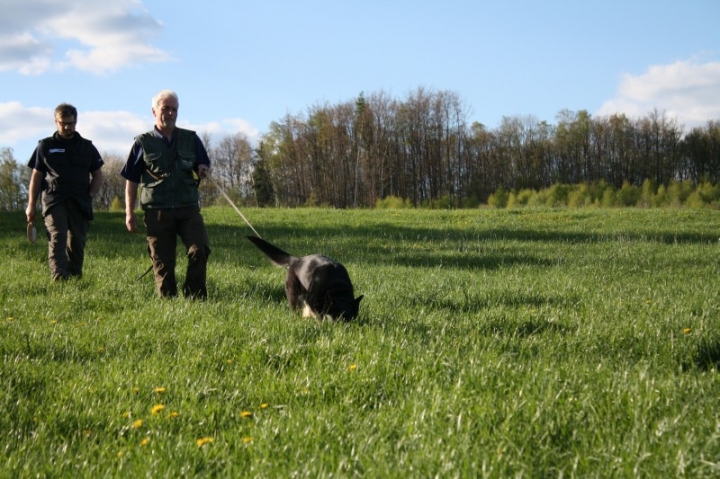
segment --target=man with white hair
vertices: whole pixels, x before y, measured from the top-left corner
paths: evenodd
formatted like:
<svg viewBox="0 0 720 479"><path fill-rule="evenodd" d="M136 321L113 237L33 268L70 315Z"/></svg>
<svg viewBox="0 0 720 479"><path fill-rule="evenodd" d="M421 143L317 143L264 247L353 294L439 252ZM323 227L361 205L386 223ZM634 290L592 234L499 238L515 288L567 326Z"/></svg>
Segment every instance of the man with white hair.
<svg viewBox="0 0 720 479"><path fill-rule="evenodd" d="M198 187L200 179L207 177L210 166L208 154L198 135L193 131L176 127L179 102L177 94L169 90L162 90L152 100L152 112L156 123L153 129L136 137L127 161L120 174L126 179L125 197L126 223L127 230L133 233L138 231L137 219L134 211L140 184L140 205L144 212L144 221L147 231L148 250L152 260L157 293L162 298L177 296L178 292L175 274L177 235L181 238L186 248L188 260L187 271L182 290L185 297L199 299L207 299L206 276L207 262L210 251L208 234L200 211Z"/></svg>

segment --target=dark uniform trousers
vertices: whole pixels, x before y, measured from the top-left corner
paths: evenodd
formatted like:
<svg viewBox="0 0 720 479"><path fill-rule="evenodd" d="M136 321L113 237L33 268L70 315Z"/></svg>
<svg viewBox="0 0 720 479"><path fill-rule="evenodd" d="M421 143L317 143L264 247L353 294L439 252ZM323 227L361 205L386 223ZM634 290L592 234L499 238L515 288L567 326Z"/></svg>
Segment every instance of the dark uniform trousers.
<svg viewBox="0 0 720 479"><path fill-rule="evenodd" d="M48 262L53 280L65 279L69 277L82 277L84 258L84 252L89 226L89 221L73 199L67 199L66 201L51 207L47 212L44 218L44 222L48 233Z"/></svg>
<svg viewBox="0 0 720 479"><path fill-rule="evenodd" d="M200 299L207 299L206 276L207 262L210 251L208 234L198 207L161 209L149 209L144 211L144 223L147 229L148 250L152 260L156 287L160 297L175 297L178 293L175 273L177 236L180 237L185 247L188 260L186 275L183 287L183 296Z"/></svg>

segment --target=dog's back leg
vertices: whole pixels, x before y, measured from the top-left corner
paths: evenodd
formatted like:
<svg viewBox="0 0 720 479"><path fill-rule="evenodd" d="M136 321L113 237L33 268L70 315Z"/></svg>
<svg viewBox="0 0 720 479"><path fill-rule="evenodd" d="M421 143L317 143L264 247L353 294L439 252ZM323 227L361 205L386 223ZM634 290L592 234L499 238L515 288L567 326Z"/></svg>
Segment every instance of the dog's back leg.
<svg viewBox="0 0 720 479"><path fill-rule="evenodd" d="M303 288L301 283L299 279L291 269L286 276L285 287L286 296L292 309L295 310L299 308L301 300L300 298L303 293Z"/></svg>

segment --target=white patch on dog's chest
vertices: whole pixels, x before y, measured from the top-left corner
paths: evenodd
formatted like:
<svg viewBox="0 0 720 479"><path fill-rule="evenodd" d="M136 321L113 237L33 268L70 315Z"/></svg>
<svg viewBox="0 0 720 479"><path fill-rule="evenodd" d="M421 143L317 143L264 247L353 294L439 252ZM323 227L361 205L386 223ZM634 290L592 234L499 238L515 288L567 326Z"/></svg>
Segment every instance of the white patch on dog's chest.
<svg viewBox="0 0 720 479"><path fill-rule="evenodd" d="M308 304L305 304L303 310L303 318L305 318L316 317L315 313L312 310Z"/></svg>
<svg viewBox="0 0 720 479"><path fill-rule="evenodd" d="M310 318L314 318L321 321L324 320L333 322L335 320L331 316L327 314L323 314L319 315L310 308L309 305L305 304L303 309L303 313L302 317L305 319Z"/></svg>

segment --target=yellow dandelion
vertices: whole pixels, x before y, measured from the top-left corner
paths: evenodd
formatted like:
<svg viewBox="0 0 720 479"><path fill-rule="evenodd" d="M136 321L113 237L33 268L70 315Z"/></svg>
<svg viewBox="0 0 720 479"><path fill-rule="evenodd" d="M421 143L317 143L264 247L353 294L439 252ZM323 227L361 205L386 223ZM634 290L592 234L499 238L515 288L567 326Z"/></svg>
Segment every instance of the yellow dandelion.
<svg viewBox="0 0 720 479"><path fill-rule="evenodd" d="M129 412L131 411L127 411L123 412L121 416L124 418L129 418L131 413Z"/></svg>
<svg viewBox="0 0 720 479"><path fill-rule="evenodd" d="M692 330L690 329L692 328L684 328L683 331L683 333L687 335L688 334L690 334Z"/></svg>
<svg viewBox="0 0 720 479"><path fill-rule="evenodd" d="M118 459L119 458L123 457L124 453L124 451L123 450L119 450L117 454Z"/></svg>
<svg viewBox="0 0 720 479"><path fill-rule="evenodd" d="M207 444L215 442L213 441L215 440L211 437L204 437L196 440L196 443L198 447L201 447Z"/></svg>
<svg viewBox="0 0 720 479"><path fill-rule="evenodd" d="M242 411L240 414L241 417L244 418L248 418L252 417L252 412L248 411Z"/></svg>
<svg viewBox="0 0 720 479"><path fill-rule="evenodd" d="M347 368L352 371L357 369L357 365L356 364L352 364Z"/></svg>
<svg viewBox="0 0 720 479"><path fill-rule="evenodd" d="M227 364L232 364L233 360L232 359L228 359L226 360Z"/></svg>
<svg viewBox="0 0 720 479"><path fill-rule="evenodd" d="M132 390L133 393L137 394L139 392L139 388L135 387L133 387Z"/></svg>
<svg viewBox="0 0 720 479"><path fill-rule="evenodd" d="M8 321L12 321L15 319L12 317L7 317L6 320Z"/></svg>
<svg viewBox="0 0 720 479"><path fill-rule="evenodd" d="M151 409L151 413L154 415L156 415L163 411L165 408L166 407L162 404L157 404Z"/></svg>
<svg viewBox="0 0 720 479"><path fill-rule="evenodd" d="M140 446L145 446L150 442L150 438L146 437L145 438L144 437L140 443Z"/></svg>
<svg viewBox="0 0 720 479"><path fill-rule="evenodd" d="M250 444L253 440L253 438L251 437L243 437L242 441L243 441L244 444Z"/></svg>
<svg viewBox="0 0 720 479"><path fill-rule="evenodd" d="M268 403L262 403L260 406L261 409L265 409L269 407Z"/></svg>
<svg viewBox="0 0 720 479"><path fill-rule="evenodd" d="M138 419L133 422L133 428L137 429L143 426L143 421L142 419Z"/></svg>
<svg viewBox="0 0 720 479"><path fill-rule="evenodd" d="M168 416L171 418L174 418L179 417L180 413L176 411L171 411Z"/></svg>
<svg viewBox="0 0 720 479"><path fill-rule="evenodd" d="M157 388L153 389L153 392L157 394L162 394L166 392L166 388L162 387L155 387Z"/></svg>

